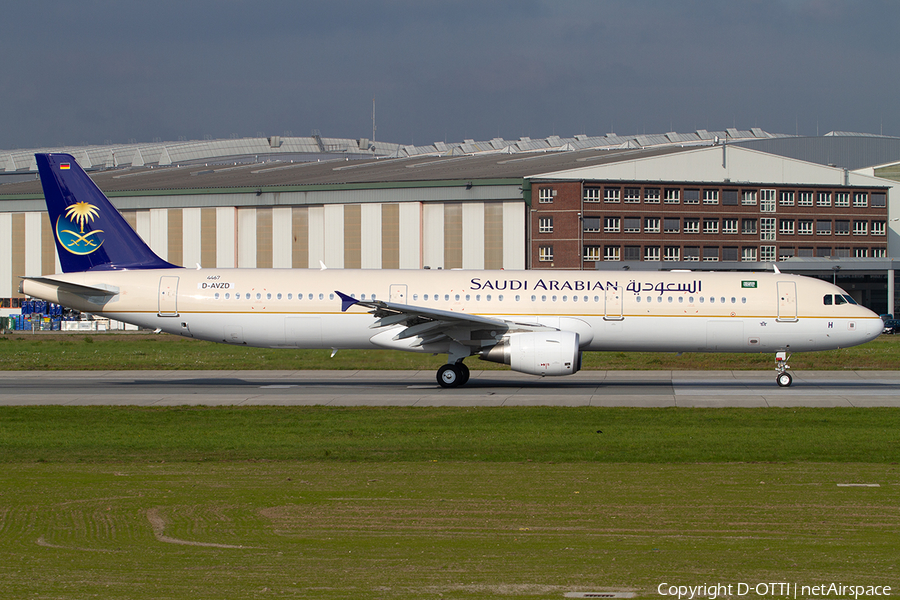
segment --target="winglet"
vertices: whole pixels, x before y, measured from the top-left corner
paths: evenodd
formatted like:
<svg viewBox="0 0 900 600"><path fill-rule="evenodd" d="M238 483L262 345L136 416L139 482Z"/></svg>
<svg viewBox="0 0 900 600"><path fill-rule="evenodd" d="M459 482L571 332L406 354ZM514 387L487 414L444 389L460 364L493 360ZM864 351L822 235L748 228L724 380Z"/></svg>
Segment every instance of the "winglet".
<svg viewBox="0 0 900 600"><path fill-rule="evenodd" d="M358 300L347 295L341 292L336 290L336 292L340 298L342 302L342 312L346 312L350 307L358 303Z"/></svg>

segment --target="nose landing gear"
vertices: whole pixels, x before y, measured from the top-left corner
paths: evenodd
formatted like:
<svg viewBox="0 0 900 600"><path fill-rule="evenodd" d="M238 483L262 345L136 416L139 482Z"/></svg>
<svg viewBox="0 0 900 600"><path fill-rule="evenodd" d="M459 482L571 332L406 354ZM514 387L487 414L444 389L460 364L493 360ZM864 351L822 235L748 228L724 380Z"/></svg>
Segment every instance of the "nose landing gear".
<svg viewBox="0 0 900 600"><path fill-rule="evenodd" d="M781 387L789 387L792 383L792 375L786 371L791 367L787 364L790 357L786 352L777 352L775 357L776 361L776 382Z"/></svg>

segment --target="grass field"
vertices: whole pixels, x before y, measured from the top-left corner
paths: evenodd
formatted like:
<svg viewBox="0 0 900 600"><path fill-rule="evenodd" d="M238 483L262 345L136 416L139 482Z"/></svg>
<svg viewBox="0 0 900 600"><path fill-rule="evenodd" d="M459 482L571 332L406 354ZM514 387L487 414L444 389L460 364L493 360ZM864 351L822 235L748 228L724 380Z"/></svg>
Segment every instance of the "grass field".
<svg viewBox="0 0 900 600"><path fill-rule="evenodd" d="M342 350L331 359L331 350L284 350L238 347L162 334L33 334L17 332L0 337L0 370L58 369L63 370L96 369L183 369L204 370L227 369L287 369L418 369L435 370L446 361L446 357L382 350ZM774 354L638 353L614 352L589 352L584 354L583 369L672 370L734 369L771 370L774 365ZM883 336L865 345L832 351L795 354L791 362L794 369L857 369L900 370L900 336ZM471 358L466 362L480 369L509 369L505 366Z"/></svg>
<svg viewBox="0 0 900 600"><path fill-rule="evenodd" d="M563 598L566 593L618 590L653 599L659 584L794 582L805 586L831 582L900 587L897 533L900 521L900 411L889 409L318 408L218 408L4 407L0 413L0 598L328 598Z"/></svg>

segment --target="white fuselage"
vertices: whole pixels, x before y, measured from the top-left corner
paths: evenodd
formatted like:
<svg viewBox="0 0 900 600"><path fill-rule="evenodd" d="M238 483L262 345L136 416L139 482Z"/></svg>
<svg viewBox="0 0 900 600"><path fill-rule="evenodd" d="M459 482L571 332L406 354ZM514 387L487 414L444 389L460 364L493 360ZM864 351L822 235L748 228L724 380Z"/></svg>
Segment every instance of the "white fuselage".
<svg viewBox="0 0 900 600"><path fill-rule="evenodd" d="M115 290L114 297L93 297L61 290L46 281L24 280L22 289L25 294L144 327L211 341L275 348L389 348L427 352L446 352L442 344L415 345L415 339L394 340L398 326L372 329L375 318L358 305L343 313L336 290L363 300L374 300L482 316L578 332L582 351L763 352L825 350L861 344L879 335L883 321L868 309L843 301L843 290L826 282L794 275L767 272L739 273L586 271L346 270L248 269L167 269L83 272L49 276L55 280ZM480 346L496 343L500 333L487 331Z"/></svg>

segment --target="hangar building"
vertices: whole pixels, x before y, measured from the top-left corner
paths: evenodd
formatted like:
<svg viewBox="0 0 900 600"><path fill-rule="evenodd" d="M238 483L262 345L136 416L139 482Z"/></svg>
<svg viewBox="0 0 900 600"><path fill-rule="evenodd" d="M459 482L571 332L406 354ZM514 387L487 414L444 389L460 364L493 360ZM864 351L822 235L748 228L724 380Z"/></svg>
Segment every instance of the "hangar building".
<svg viewBox="0 0 900 600"><path fill-rule="evenodd" d="M173 145L112 150L66 149L89 166L95 181L157 253L170 262L207 267L360 268L460 268L483 269L563 268L658 268L716 266L766 268L766 262L783 261L782 271L805 259L820 259L814 269L829 274L840 265L842 278L875 275L877 279L854 282L857 298L882 313L887 302L884 275L900 252L892 215L900 210L896 181L879 177L877 170L855 171L739 146L736 141L780 139L759 130L624 137L617 136L504 140L418 147L369 144L367 140L318 139L302 143L290 139L208 142L209 150L178 151ZM12 307L17 303L18 278L58 271L51 231L40 188L21 150L7 155L5 176L29 179L0 185L0 303Z"/></svg>

